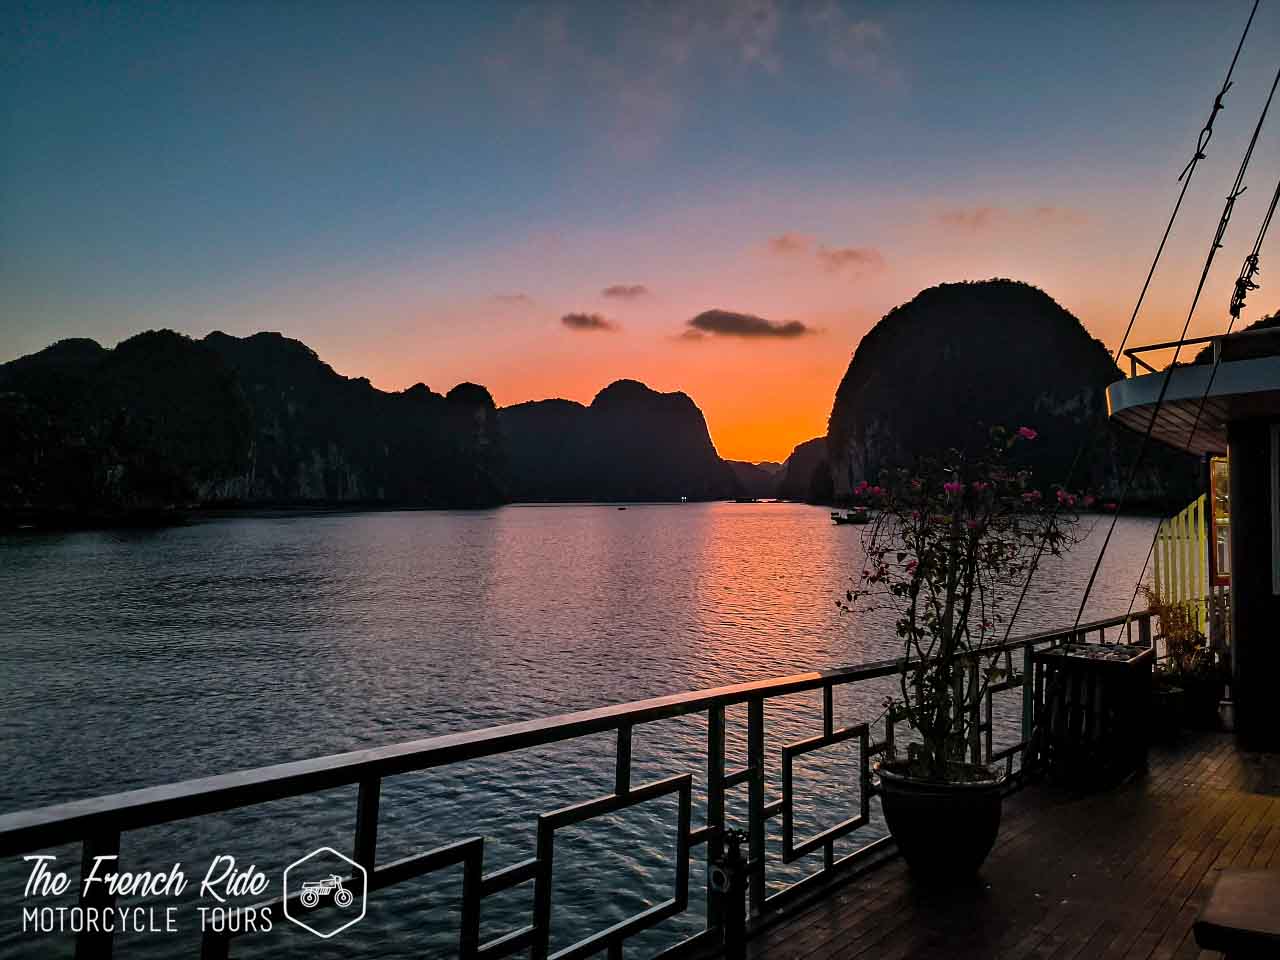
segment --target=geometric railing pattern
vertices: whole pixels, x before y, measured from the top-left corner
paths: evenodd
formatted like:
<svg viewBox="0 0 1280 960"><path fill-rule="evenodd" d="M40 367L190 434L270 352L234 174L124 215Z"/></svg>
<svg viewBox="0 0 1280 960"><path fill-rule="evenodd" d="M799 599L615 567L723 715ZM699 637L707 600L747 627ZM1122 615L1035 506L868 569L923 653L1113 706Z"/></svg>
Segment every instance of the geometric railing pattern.
<svg viewBox="0 0 1280 960"><path fill-rule="evenodd" d="M121 833L358 783L352 859L367 871L369 893L433 872L462 866L458 955L466 960L524 954L539 960L568 960L600 954L620 958L627 938L688 909L690 862L696 850L709 864L723 855L727 791L747 787L748 897L752 924L757 924L794 896L831 882L849 866L889 847L889 838L874 839L836 860L835 842L869 824L871 758L893 752L896 729L904 718L892 712L882 718L882 735L874 740L870 722L835 727L834 689L898 673L899 661L883 661L668 696L189 781L0 816L0 856L14 856L73 842L81 844L85 865L98 856L119 855ZM385 777L480 759L608 732L616 736L614 789L611 793L539 815L533 857L485 873L485 838L474 836L388 863L376 862L381 784ZM674 794L677 799L674 888L668 900L552 954L549 947L556 920L552 885L557 830ZM1003 760L1012 775L1014 758L1025 758L1032 741L1033 702L1031 656L1035 650L1121 631L1126 642L1151 643L1149 611L1011 639L998 648L1003 677L989 684L984 702L973 706L970 759L992 763ZM707 715L705 823L695 827L691 819L693 774L687 773L640 785L632 785L632 732L637 725L700 713ZM845 819L811 837L794 837L795 759L851 740L859 744L858 804ZM808 691L822 692L822 733L781 747L781 797L766 803L765 707L768 700ZM528 924L482 942L481 923L486 897L532 882L533 908ZM784 864L821 850L823 859L813 874L767 896L766 824L781 816ZM1022 690L1021 738L1017 743L993 750L993 698L997 693ZM726 769L725 711L743 703L747 708L746 766ZM722 931L719 899L707 885L705 929L677 946L685 950L717 943ZM112 933L79 933L75 955L82 960L112 956ZM234 934L208 932L200 952L205 960L229 958ZM82 905L112 906L100 884ZM280 916L280 899L264 905ZM969 682L973 683L979 664L973 663Z"/></svg>

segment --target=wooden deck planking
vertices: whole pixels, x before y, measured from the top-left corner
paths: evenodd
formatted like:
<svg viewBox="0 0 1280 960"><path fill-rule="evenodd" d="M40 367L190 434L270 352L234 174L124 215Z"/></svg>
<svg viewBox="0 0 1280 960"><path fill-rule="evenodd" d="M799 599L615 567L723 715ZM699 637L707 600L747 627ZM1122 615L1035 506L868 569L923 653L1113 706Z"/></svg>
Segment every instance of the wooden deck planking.
<svg viewBox="0 0 1280 960"><path fill-rule="evenodd" d="M1215 957L1198 949L1190 932L1192 924L1218 872L1230 866L1280 866L1280 757L1239 752L1229 734L1202 734L1171 747L1153 748L1149 772L1115 789L1081 796L1044 786L1032 786L1008 799L1000 837L978 880L958 890L936 891L913 884L904 863L896 859L836 890L826 898L767 929L751 942L748 953L753 960L910 960L914 958L1001 958L1005 960L1091 960L1095 958L1169 960Z"/></svg>

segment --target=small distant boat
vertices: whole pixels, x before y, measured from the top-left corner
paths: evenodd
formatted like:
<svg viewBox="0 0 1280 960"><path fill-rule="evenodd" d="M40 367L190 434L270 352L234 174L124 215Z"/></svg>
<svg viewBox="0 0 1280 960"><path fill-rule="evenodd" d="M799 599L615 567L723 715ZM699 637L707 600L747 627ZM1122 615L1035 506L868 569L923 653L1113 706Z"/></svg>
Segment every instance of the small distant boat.
<svg viewBox="0 0 1280 960"><path fill-rule="evenodd" d="M851 524L860 525L868 523L870 518L868 511L864 508L854 508L854 509L842 512L838 511L833 511L830 515L833 522L838 525Z"/></svg>

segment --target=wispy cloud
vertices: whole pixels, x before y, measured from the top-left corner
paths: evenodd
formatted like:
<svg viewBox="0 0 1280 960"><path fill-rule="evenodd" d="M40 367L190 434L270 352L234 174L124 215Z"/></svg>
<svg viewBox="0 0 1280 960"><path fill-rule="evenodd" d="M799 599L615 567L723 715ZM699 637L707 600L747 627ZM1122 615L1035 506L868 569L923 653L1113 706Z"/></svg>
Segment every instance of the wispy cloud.
<svg viewBox="0 0 1280 960"><path fill-rule="evenodd" d="M571 312L562 316L560 323L570 330L587 332L594 331L614 331L618 329L617 325L598 313Z"/></svg>
<svg viewBox="0 0 1280 960"><path fill-rule="evenodd" d="M631 301L643 298L649 295L649 288L643 284L615 284L605 288L601 291L602 297Z"/></svg>
<svg viewBox="0 0 1280 960"><path fill-rule="evenodd" d="M989 206L980 206L975 208L945 210L936 215L937 221L945 227L973 232L984 230L1007 218L1007 212L1002 209Z"/></svg>
<svg viewBox="0 0 1280 960"><path fill-rule="evenodd" d="M790 339L814 333L813 329L799 321L775 322L755 315L712 308L697 315L688 321L688 329L682 335L684 339L698 339L703 335L745 338L775 338Z"/></svg>
<svg viewBox="0 0 1280 960"><path fill-rule="evenodd" d="M679 126L691 102L704 95L706 71L732 79L748 71L783 75L789 56L825 62L829 70L868 77L889 72L889 44L885 29L875 21L851 17L833 2L828 6L794 5L783 0L704 0L695 4L637 3L620 7L621 15L606 19L580 13L586 6L548 3L534 5L522 13L484 56L484 67L497 93L516 102L523 117L564 118L566 111L577 111L574 124L593 131L613 153L644 159L665 144ZM779 42L791 34L798 38L797 44Z"/></svg>
<svg viewBox="0 0 1280 960"><path fill-rule="evenodd" d="M535 303L532 297L522 292L516 293L511 293L495 294L492 299L499 303L516 306L530 306Z"/></svg>
<svg viewBox="0 0 1280 960"><path fill-rule="evenodd" d="M812 9L811 20L825 47L828 61L832 67L842 72L851 73L887 86L899 86L903 81L903 73L894 60L889 35L882 24L868 18L854 16L833 0Z"/></svg>
<svg viewBox="0 0 1280 960"><path fill-rule="evenodd" d="M1087 218L1082 212L1054 205L1042 205L1026 208L1012 208L995 205L979 205L971 207L945 209L935 215L936 222L950 229L971 233L978 233L1008 226L1039 226L1043 227L1076 225L1085 222Z"/></svg>
<svg viewBox="0 0 1280 960"><path fill-rule="evenodd" d="M839 272L847 268L874 270L884 269L886 259L876 247L853 247L831 248L823 246L817 252L818 260L828 272Z"/></svg>
<svg viewBox="0 0 1280 960"><path fill-rule="evenodd" d="M813 243L812 238L802 234L791 232L785 232L771 238L768 242L768 249L775 254L784 255L803 252L809 249Z"/></svg>
<svg viewBox="0 0 1280 960"><path fill-rule="evenodd" d="M1030 212L1031 218L1037 222L1047 224L1074 225L1087 222L1088 216L1081 211L1050 205L1034 207Z"/></svg>
<svg viewBox="0 0 1280 960"><path fill-rule="evenodd" d="M768 240L767 247L772 254L787 257L813 257L820 266L828 272L837 273L849 268L858 272L882 270L886 265L885 258L879 248L850 246L842 247L831 247L824 244L817 244L813 238L804 234L789 231L776 235Z"/></svg>

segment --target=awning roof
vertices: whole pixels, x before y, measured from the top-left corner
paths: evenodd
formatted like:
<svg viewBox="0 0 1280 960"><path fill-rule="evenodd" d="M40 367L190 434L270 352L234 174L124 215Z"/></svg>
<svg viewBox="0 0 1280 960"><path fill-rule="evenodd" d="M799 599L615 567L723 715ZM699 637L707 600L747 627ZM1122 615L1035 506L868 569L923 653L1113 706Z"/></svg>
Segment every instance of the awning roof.
<svg viewBox="0 0 1280 960"><path fill-rule="evenodd" d="M1242 333L1214 340L1214 349L1221 358L1215 374L1213 364L1182 365L1173 370L1163 402L1157 414L1155 407L1166 378L1165 371L1122 379L1107 388L1108 412L1113 419L1143 434L1156 416L1151 437L1172 447L1200 454L1222 454L1227 450L1226 425L1229 420L1260 416L1280 416L1280 338L1275 330Z"/></svg>

